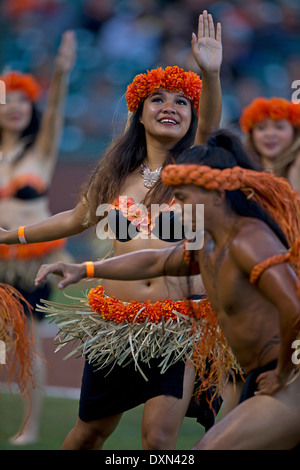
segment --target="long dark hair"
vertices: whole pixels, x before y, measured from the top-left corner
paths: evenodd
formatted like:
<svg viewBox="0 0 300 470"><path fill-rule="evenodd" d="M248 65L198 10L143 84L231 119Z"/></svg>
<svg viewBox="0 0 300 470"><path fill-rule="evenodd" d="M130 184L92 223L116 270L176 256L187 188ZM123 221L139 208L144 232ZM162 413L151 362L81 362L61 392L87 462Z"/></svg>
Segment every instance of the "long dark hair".
<svg viewBox="0 0 300 470"><path fill-rule="evenodd" d="M29 124L26 129L22 132L21 137L22 138L26 138L26 137L30 138L31 144L30 144L31 146L34 142L40 129L41 115L41 113L39 112L34 104L32 104L32 115Z"/></svg>
<svg viewBox="0 0 300 470"><path fill-rule="evenodd" d="M100 219L96 214L97 206L104 203L111 203L120 193L122 187L128 175L140 166L146 156L146 143L144 126L140 122L143 106L142 102L138 109L132 114L129 124L124 133L115 139L106 151L103 157L96 165L87 181L81 186L80 193L80 199L86 205L87 209L86 225L91 226L96 224ZM198 120L196 112L191 104L192 114L191 124L188 131L184 137L173 147L165 159L164 166L174 162L181 153L192 146L194 142ZM172 192L170 188L164 186L159 178L158 182L151 189L143 202L148 206L152 203L158 203L169 202L172 196Z"/></svg>
<svg viewBox="0 0 300 470"><path fill-rule="evenodd" d="M264 171L262 167L251 159L248 155L241 141L236 135L229 131L222 129L215 132L210 136L205 145L195 147L183 153L177 160L177 164L195 163L201 165L207 165L213 168L224 169L239 166L246 169L250 169L256 171ZM274 221L270 215L252 199L247 197L243 191L239 190L225 191L226 199L229 206L233 211L242 216L247 217L253 217L262 220L271 228L285 246L288 247L288 243L282 231Z"/></svg>

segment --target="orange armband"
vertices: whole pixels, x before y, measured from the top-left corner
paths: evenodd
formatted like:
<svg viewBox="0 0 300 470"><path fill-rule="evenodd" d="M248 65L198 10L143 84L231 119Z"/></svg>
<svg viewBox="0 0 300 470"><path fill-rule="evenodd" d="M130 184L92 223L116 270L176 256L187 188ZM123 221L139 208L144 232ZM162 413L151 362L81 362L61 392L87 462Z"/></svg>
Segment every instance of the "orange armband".
<svg viewBox="0 0 300 470"><path fill-rule="evenodd" d="M88 261L85 263L86 267L87 277L89 278L93 278L94 276L94 263L90 261Z"/></svg>
<svg viewBox="0 0 300 470"><path fill-rule="evenodd" d="M18 237L21 244L26 244L27 242L25 236L25 226L20 226L18 229Z"/></svg>

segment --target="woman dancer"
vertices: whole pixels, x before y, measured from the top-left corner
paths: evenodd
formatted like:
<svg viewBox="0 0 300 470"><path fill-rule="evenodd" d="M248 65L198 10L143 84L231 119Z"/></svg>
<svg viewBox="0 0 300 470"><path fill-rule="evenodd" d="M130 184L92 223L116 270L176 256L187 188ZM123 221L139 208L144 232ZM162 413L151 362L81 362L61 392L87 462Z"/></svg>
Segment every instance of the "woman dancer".
<svg viewBox="0 0 300 470"><path fill-rule="evenodd" d="M149 207L153 203L166 203L170 224L174 229L174 214L170 205L172 198L169 190L165 190L160 180L161 168L195 143L204 143L210 134L219 124L221 113L221 93L219 75L222 58L221 29L220 23L215 31L212 17L205 10L199 18L198 34L192 36L192 49L194 57L202 73L202 83L197 74L176 67L159 68L137 76L127 90L126 97L129 110L132 114L125 133L115 140L102 159L84 188L81 200L74 209L54 216L41 223L19 230L1 231L1 241L7 243L47 241L76 234L99 222L98 206L105 203L114 204L112 228L115 232L114 255L153 247L161 247L177 242L183 237L174 236L174 231L166 237L157 228L159 224L147 217L135 219L137 229L135 233L121 228L132 220L131 214L138 203L143 202ZM100 449L118 425L123 412L141 403L145 403L142 426L142 441L144 449L174 449L180 427L193 393L195 375L192 367L185 368L185 361L179 361L162 374L159 367L160 359L155 359L152 364L148 383L132 365L124 367L116 365L112 368L95 370L92 364L86 361L81 391L79 418L63 444L63 449ZM110 281L105 284L105 294L129 303L133 299L140 302L149 301L157 304L166 299L173 301L186 296L188 289L186 279L173 280L168 277L158 280L137 281L129 283ZM191 293L199 293L199 278L196 286Z"/></svg>
<svg viewBox="0 0 300 470"><path fill-rule="evenodd" d="M59 140L63 125L62 108L67 89L67 77L73 66L75 55L75 38L73 32L68 31L63 36L55 62L46 109L41 120L35 106L42 89L32 75L13 71L0 77L5 84L6 92L6 104L0 105L0 218L1 226L7 229L13 229L25 223L36 223L49 216L47 191L50 185L57 159ZM36 304L44 295L47 299L50 294L49 284L37 289L33 282L37 268L55 252L63 248L64 240L27 246L20 245L10 246L0 245L0 280L15 287L33 308L33 317L28 316L29 322L33 320L34 342L36 351L43 357L40 333L41 315L34 310ZM36 357L34 372L36 386L26 400L25 413L31 408L31 413L22 435L11 439L12 444L26 444L37 441L39 434L40 417L44 393L43 388L46 378L45 363ZM25 310L29 310L24 303Z"/></svg>
<svg viewBox="0 0 300 470"><path fill-rule="evenodd" d="M247 137L245 143L250 155L261 163L264 168L271 171L277 176L282 176L288 179L294 189L300 193L300 105L288 101L282 98L275 97L268 99L259 97L255 99L246 107L243 110L240 120L241 127Z"/></svg>

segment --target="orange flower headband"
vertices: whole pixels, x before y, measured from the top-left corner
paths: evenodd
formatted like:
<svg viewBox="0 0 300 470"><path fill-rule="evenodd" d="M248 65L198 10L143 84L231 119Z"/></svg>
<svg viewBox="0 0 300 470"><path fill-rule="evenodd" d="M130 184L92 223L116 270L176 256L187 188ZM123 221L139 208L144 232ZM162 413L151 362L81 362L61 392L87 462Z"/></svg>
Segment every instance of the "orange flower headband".
<svg viewBox="0 0 300 470"><path fill-rule="evenodd" d="M214 190L221 189L230 191L239 189L246 192L250 192L251 197L269 214L281 229L287 240L290 250L286 253L275 256L254 267L249 280L253 283L257 282L264 269L271 265L289 261L296 273L298 278L297 284L300 297L300 199L297 192L293 190L289 183L285 178L277 177L270 173L264 172L259 172L239 167L227 168L223 170L215 169L205 165L189 164L183 165L168 165L162 170L161 177L162 181L166 186L193 185L203 187L208 190Z"/></svg>
<svg viewBox="0 0 300 470"><path fill-rule="evenodd" d="M250 132L256 124L268 118L275 120L287 120L294 126L300 128L300 104L295 104L282 98L274 97L270 99L262 98L258 98L252 101L252 102L249 106L244 108L240 120L241 129L246 133Z"/></svg>
<svg viewBox="0 0 300 470"><path fill-rule="evenodd" d="M37 101L41 94L42 90L41 86L37 82L34 77L30 74L23 74L19 72L11 72L0 77L0 80L4 82L6 87L6 92L17 91L15 90L20 90L26 93L30 100L33 102Z"/></svg>
<svg viewBox="0 0 300 470"><path fill-rule="evenodd" d="M199 102L202 86L202 81L196 73L192 72L186 72L177 66L169 66L164 69L160 67L149 71L146 73L137 75L131 84L127 88L126 95L127 106L130 112L134 112L142 101L148 96L154 93L155 90L162 88L168 91L175 91L182 92L185 97L191 100L197 112L199 107Z"/></svg>

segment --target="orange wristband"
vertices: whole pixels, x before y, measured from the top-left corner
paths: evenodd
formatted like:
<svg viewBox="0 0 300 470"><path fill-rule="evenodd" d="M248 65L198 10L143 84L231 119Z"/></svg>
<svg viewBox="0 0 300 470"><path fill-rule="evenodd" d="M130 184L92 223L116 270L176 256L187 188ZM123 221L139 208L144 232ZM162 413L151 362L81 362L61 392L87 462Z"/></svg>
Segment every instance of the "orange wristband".
<svg viewBox="0 0 300 470"><path fill-rule="evenodd" d="M87 276L89 278L93 278L94 276L94 263L89 261L87 261L86 263L85 261Z"/></svg>
<svg viewBox="0 0 300 470"><path fill-rule="evenodd" d="M26 244L27 242L25 236L25 226L20 226L18 229L18 237L21 244Z"/></svg>

